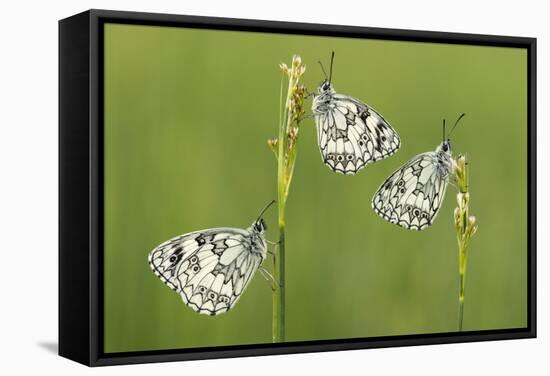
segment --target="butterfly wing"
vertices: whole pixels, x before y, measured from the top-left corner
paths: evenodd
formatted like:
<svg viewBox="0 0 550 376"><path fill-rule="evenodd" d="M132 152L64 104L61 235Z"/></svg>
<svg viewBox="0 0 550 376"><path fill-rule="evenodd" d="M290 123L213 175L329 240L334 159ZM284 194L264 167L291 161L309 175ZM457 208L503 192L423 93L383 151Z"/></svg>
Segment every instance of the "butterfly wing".
<svg viewBox="0 0 550 376"><path fill-rule="evenodd" d="M318 104L314 103L317 129L318 143L324 163L335 172L346 174L355 174L369 163L383 159L395 153L400 148L400 138L388 122L377 112L372 108L358 100L342 94L332 94L326 103Z"/></svg>
<svg viewBox="0 0 550 376"><path fill-rule="evenodd" d="M194 232L176 237L156 247L149 255L149 263L154 273L166 284L171 288L180 293L184 303L199 313L211 315L216 315L226 312L235 305L263 260L263 250L259 248L264 246L253 241L251 234L248 230L229 228L220 228Z"/></svg>
<svg viewBox="0 0 550 376"><path fill-rule="evenodd" d="M380 187L373 197L372 206L375 212L388 221L410 230L422 230L432 224L439 210L447 187L449 174L446 168L440 162L440 158L436 152L427 152L417 156L393 173Z"/></svg>

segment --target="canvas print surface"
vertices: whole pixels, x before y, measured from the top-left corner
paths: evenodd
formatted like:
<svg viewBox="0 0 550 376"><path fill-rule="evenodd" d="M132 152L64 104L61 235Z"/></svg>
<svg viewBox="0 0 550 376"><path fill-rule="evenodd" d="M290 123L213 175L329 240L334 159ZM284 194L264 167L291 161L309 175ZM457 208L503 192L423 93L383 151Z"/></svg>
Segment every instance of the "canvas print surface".
<svg viewBox="0 0 550 376"><path fill-rule="evenodd" d="M522 328L527 327L527 50L516 48L294 35L106 23L104 27L104 142L103 346L105 353L197 348L270 343L275 339L292 342ZM284 211L284 244L281 240L281 203ZM292 179L282 188L280 171ZM276 292L284 284L284 306ZM284 264L276 258L284 246ZM284 323L273 311L284 312ZM458 255L466 249L467 259Z"/></svg>

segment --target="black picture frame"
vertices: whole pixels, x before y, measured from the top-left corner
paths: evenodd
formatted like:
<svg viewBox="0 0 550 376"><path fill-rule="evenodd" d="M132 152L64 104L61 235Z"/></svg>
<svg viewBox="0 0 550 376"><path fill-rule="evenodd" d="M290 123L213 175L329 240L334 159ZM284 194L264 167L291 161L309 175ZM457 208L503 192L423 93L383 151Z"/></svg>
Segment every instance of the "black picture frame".
<svg viewBox="0 0 550 376"><path fill-rule="evenodd" d="M59 21L59 355L89 366L231 357L420 345L527 338L536 337L536 38L435 32L283 22L98 10L90 10ZM103 29L104 23L137 24L196 28L359 38L525 48L527 52L528 112L528 150L528 260L527 303L528 315L526 328L453 333L446 333L284 343L119 353L103 353L103 256L102 252L103 190Z"/></svg>

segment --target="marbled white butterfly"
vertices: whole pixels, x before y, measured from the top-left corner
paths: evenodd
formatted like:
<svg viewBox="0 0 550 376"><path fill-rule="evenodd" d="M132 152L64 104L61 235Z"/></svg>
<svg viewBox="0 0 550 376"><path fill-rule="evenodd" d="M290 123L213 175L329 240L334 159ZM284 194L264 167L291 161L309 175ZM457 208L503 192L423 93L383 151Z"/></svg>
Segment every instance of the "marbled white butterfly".
<svg viewBox="0 0 550 376"><path fill-rule="evenodd" d="M356 173L368 164L385 158L395 153L400 148L400 138L388 122L374 109L361 101L346 95L336 93L331 83L334 52L331 59L330 72L328 79L321 63L321 67L325 73L325 80L320 84L317 94L313 100L312 109L316 124L318 142L323 162L332 170L339 173L352 175Z"/></svg>
<svg viewBox="0 0 550 376"><path fill-rule="evenodd" d="M376 192L372 200L372 207L376 213L388 221L410 230L422 230L432 224L441 206L446 190L450 176L454 173L455 163L452 157L450 139L445 136L445 126L443 126L443 142L433 151L417 155L388 177ZM462 114L457 120L448 136L450 135L460 120L466 114Z"/></svg>
<svg viewBox="0 0 550 376"><path fill-rule="evenodd" d="M185 304L201 314L216 315L226 312L236 304L256 272L266 257L267 251L267 241L265 237L267 227L262 217L266 209L276 201L273 201L264 208L256 221L248 229L232 228L216 228L197 231L179 236L165 242L158 246L150 253L148 258L149 264L154 273L168 286L180 294Z"/></svg>

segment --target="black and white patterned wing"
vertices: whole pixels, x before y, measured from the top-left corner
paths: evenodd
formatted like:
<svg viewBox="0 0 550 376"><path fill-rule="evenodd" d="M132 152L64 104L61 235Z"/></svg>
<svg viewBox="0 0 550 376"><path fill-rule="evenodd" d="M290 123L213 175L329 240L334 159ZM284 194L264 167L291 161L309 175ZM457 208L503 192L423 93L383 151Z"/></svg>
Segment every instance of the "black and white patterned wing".
<svg viewBox="0 0 550 376"><path fill-rule="evenodd" d="M195 232L179 236L168 241L155 248L149 255L149 263L154 273L166 284L171 288L180 293L184 303L199 313L211 315L216 315L226 312L235 305L263 260L261 250L254 248L261 246L253 242L249 231L235 228L219 228Z"/></svg>
<svg viewBox="0 0 550 376"><path fill-rule="evenodd" d="M385 158L395 153L400 148L400 138L388 122L377 112L365 104L351 97L339 94L333 94L329 103L325 106L326 111L316 114L318 143L324 163L335 172L346 174L355 174L368 164Z"/></svg>
<svg viewBox="0 0 550 376"><path fill-rule="evenodd" d="M410 230L422 230L432 224L440 208L448 183L448 172L441 166L436 152L429 152L418 155L392 174L380 187L372 199L372 207L377 214L388 221Z"/></svg>
<svg viewBox="0 0 550 376"><path fill-rule="evenodd" d="M351 97L339 94L335 94L333 97L336 102L337 107L342 113L346 108L350 112L355 115L355 127L351 127L354 134L362 129L356 125L361 123L358 118L365 124L365 132L369 138L367 142L367 151L374 162L388 157L395 153L400 147L400 139L397 133L392 127L375 109L360 101ZM370 148L368 141L372 142L372 152ZM360 137L364 141L366 137L362 136Z"/></svg>

